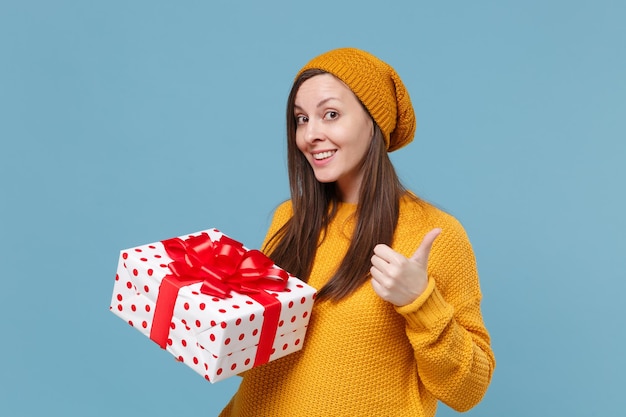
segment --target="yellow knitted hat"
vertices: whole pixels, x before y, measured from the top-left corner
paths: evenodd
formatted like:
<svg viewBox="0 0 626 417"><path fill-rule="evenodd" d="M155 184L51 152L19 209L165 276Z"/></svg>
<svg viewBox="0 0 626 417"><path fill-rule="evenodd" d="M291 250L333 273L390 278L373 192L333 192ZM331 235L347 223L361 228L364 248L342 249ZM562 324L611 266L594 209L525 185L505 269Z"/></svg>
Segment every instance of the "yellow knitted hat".
<svg viewBox="0 0 626 417"><path fill-rule="evenodd" d="M383 132L389 153L412 142L414 136L416 125L414 110L406 88L393 68L368 52L353 48L340 48L322 54L314 58L299 71L296 78L309 69L319 69L334 75L346 84L360 100Z"/></svg>

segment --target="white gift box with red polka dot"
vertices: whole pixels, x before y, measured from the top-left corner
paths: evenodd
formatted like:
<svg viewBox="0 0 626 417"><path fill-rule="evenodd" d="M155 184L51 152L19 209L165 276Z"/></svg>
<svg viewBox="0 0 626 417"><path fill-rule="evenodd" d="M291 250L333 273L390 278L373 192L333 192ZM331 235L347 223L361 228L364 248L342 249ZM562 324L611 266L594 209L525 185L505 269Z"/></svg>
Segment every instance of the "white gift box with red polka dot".
<svg viewBox="0 0 626 417"><path fill-rule="evenodd" d="M201 293L201 282L183 286L178 290L164 348L181 361L211 382L216 382L252 368L258 360L257 353L263 330L265 306L248 295L232 291L224 298ZM161 241L121 251L115 281L110 310L146 336L150 338L161 282L171 272L167 265L172 262ZM267 338L264 343L266 351L263 355L271 361L301 349L303 344L315 296L316 290L290 274L284 291L262 290L280 302L280 315L277 320L276 332L270 350ZM205 233L214 241L218 241L224 235L215 228L180 237L180 240Z"/></svg>

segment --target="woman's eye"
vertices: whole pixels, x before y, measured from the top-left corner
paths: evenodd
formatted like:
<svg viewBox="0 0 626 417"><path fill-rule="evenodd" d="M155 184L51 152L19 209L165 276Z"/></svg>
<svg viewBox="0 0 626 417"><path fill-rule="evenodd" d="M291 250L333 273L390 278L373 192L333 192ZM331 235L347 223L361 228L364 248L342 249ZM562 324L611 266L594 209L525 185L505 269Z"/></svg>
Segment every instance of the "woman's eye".
<svg viewBox="0 0 626 417"><path fill-rule="evenodd" d="M325 119L328 120L332 120L337 118L338 116L338 112L334 111L328 111L325 115Z"/></svg>
<svg viewBox="0 0 626 417"><path fill-rule="evenodd" d="M305 116L301 115L297 115L296 118L296 122L298 125L306 123L308 120L309 119Z"/></svg>

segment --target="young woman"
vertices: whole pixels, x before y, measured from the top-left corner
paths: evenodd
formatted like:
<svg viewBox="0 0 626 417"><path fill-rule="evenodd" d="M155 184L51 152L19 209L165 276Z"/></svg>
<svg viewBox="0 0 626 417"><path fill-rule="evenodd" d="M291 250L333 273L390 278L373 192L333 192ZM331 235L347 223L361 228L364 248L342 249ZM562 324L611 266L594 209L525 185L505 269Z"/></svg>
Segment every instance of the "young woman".
<svg viewBox="0 0 626 417"><path fill-rule="evenodd" d="M319 290L302 350L244 373L241 387L220 415L260 417L337 416L434 416L438 400L461 412L480 402L490 382L495 361L480 309L481 294L473 250L460 222L403 188L387 154L412 142L415 130L415 117L410 98L400 78L390 66L363 50L344 48L327 52L311 60L297 75L287 102L288 167L292 199L277 207L263 250L278 264Z"/></svg>

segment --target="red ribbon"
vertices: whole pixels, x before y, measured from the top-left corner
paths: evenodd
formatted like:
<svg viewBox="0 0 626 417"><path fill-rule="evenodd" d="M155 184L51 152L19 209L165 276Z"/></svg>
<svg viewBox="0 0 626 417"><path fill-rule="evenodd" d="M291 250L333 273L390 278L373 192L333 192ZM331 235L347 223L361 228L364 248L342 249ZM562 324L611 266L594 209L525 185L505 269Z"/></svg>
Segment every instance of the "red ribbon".
<svg viewBox="0 0 626 417"><path fill-rule="evenodd" d="M255 363L257 365L268 362L279 321L281 305L274 296L270 295L263 290L280 291L285 289L289 276L287 272L274 266L273 261L257 250L246 250L241 243L224 235L217 241L212 241L206 232L196 236L191 236L185 239L175 238L162 241L166 251L172 260L168 266L171 273L163 278L159 290L150 334L150 338L165 350L179 288L202 281L201 292L208 295L224 298L232 291L246 294L264 306L265 311Z"/></svg>

